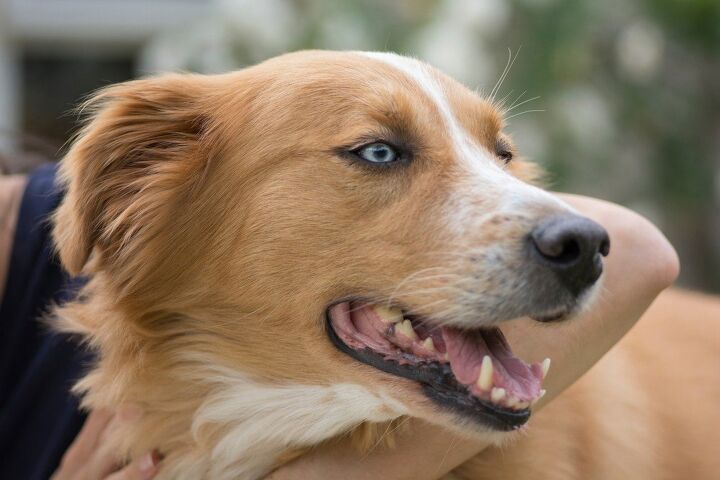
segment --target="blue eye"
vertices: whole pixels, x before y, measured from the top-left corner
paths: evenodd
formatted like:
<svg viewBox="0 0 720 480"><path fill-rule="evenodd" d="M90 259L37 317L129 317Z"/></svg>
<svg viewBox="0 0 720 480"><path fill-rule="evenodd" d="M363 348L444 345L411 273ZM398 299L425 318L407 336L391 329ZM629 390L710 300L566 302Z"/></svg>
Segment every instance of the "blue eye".
<svg viewBox="0 0 720 480"><path fill-rule="evenodd" d="M394 148L384 143L379 142L370 144L360 148L355 153L364 160L372 163L379 164L390 163L399 159L399 154Z"/></svg>

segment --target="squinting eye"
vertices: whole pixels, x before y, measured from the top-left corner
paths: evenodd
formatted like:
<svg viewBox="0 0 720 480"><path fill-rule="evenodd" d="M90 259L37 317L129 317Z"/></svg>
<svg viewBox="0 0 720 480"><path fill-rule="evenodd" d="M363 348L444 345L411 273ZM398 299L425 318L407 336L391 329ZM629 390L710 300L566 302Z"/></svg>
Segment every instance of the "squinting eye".
<svg viewBox="0 0 720 480"><path fill-rule="evenodd" d="M498 140L496 143L496 155L507 164L511 162L513 158L513 154L509 146L506 142L502 140Z"/></svg>
<svg viewBox="0 0 720 480"><path fill-rule="evenodd" d="M381 142L377 142L364 146L354 152L362 159L371 163L377 164L390 163L398 160L399 156L398 152L391 146Z"/></svg>
<svg viewBox="0 0 720 480"><path fill-rule="evenodd" d="M513 155L511 151L507 150L502 150L497 152L498 157L502 160L507 164L511 162L513 158Z"/></svg>

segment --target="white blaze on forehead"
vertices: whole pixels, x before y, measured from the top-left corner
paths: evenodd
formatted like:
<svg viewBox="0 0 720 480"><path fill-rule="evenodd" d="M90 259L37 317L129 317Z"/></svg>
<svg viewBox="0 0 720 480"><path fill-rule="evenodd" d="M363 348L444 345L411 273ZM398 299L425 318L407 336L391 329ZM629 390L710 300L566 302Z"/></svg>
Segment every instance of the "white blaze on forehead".
<svg viewBox="0 0 720 480"><path fill-rule="evenodd" d="M493 160L488 152L478 146L461 126L456 118L439 81L433 74L429 66L415 59L401 56L393 53L373 52L362 52L361 54L381 61L394 67L402 72L416 83L434 104L441 115L460 160L482 165L495 173L502 171Z"/></svg>
<svg viewBox="0 0 720 480"><path fill-rule="evenodd" d="M466 175L458 179L457 195L450 202L451 208L456 210L454 217L460 222L466 223L470 216L477 216L476 202L472 198L479 195L496 202L495 213L499 209L510 212L520 210L534 203L545 203L568 210L568 206L543 190L527 184L505 171L489 151L474 140L464 129L456 117L439 80L429 66L418 60L391 53L381 52L356 52L362 55L380 61L397 69L418 85L435 106L442 118L445 127L452 142L456 157Z"/></svg>

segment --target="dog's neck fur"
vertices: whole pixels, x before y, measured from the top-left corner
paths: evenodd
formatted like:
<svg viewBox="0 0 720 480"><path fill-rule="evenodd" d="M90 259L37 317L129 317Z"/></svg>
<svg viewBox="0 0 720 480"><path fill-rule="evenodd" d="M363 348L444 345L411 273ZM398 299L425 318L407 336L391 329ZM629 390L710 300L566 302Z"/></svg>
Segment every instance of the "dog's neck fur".
<svg viewBox="0 0 720 480"><path fill-rule="evenodd" d="M210 363L201 352L184 352L177 362L178 368L143 363L142 349L128 339L128 320L114 308L113 299L99 294L92 281L81 294L84 300L67 304L57 310L61 330L83 336L88 344L98 352L98 363L74 388L82 396L85 408L114 408L129 403L140 404L145 412L139 422L119 428L111 441L130 457L156 448L166 455L159 479L257 479L268 473L292 450L310 447L351 430L364 422L386 422L407 414L406 408L388 395L370 392L367 388L350 383L325 386L276 383L255 379L243 372ZM123 362L123 377L113 376L119 362Z"/></svg>
<svg viewBox="0 0 720 480"><path fill-rule="evenodd" d="M390 420L404 414L404 408L397 402L386 396L373 394L360 385L344 384L329 386L281 385L271 386L254 382L238 372L217 370L214 379L218 387L206 400L194 416L192 431L195 438L203 428L217 428L222 430L207 457L207 478L259 478L275 465L281 455L289 449L313 446L347 431L364 422L380 422ZM177 463L176 474L168 477L180 478L184 475L185 467L183 459Z"/></svg>

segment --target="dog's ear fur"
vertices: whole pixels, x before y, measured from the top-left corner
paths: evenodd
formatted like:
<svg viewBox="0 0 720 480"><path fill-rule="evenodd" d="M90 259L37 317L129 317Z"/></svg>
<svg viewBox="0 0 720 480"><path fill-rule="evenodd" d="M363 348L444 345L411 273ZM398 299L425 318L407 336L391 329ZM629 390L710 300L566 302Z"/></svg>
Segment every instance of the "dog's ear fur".
<svg viewBox="0 0 720 480"><path fill-rule="evenodd" d="M159 211L177 206L181 195L192 187L187 184L203 174L208 153L204 151L203 138L207 120L202 105L204 83L202 76L174 74L120 84L102 90L85 103L81 111L88 114L88 122L78 135L61 164L59 178L60 187L66 190L65 196L54 217L54 241L64 267L72 274L80 274L94 249L99 249L103 256L117 256L135 241L143 241L153 236L153 221L163 217Z"/></svg>

